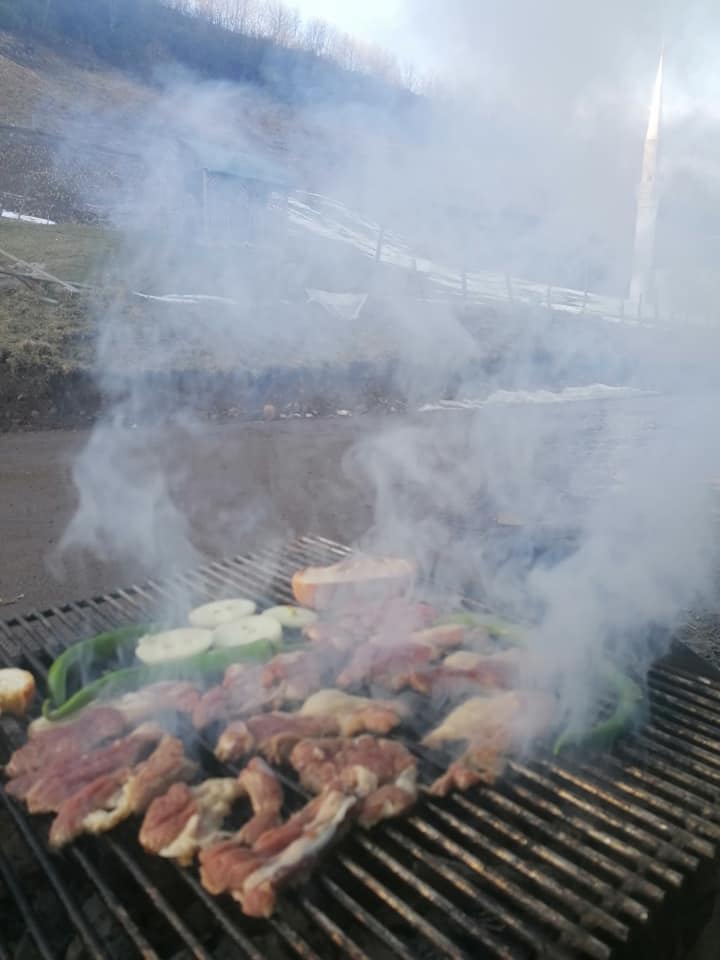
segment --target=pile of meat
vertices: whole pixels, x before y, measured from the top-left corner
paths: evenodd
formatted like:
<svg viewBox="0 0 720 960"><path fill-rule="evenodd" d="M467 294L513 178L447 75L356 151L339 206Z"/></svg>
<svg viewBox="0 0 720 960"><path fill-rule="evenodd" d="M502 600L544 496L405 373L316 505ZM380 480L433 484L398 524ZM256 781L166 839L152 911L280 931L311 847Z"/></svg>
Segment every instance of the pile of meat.
<svg viewBox="0 0 720 960"><path fill-rule="evenodd" d="M223 762L236 762L255 752L274 764L286 761L297 741L305 738L350 737L363 733L387 735L409 717L406 703L401 697L406 691L424 697L438 710L438 704L453 706L439 725L424 736L423 745L434 749L465 742L466 748L428 789L437 796L481 782L493 782L504 768L508 753L545 733L553 724L555 704L553 698L539 691L519 689L522 652L517 648L499 650L482 629L453 624L431 626L437 613L426 604L395 599L380 605L345 606L339 611L330 611L305 631L308 647L277 656L263 667L235 664L227 669L223 684L206 691L193 713L193 723L199 730L221 728L214 753ZM291 713L285 708L299 703L303 705Z"/></svg>
<svg viewBox="0 0 720 960"><path fill-rule="evenodd" d="M518 689L520 658L517 650L497 652L482 631L454 624L435 626L436 614L428 605L396 597L384 597L373 603L348 601L330 606L306 632L306 646L277 656L267 664L235 664L227 669L222 683L203 692L188 683L162 683L103 705L89 706L71 722L31 725L27 742L14 753L6 767L7 791L35 813L53 813L49 843L57 849L83 833L102 833L132 815L142 815L139 839L146 851L186 866L198 859L202 884L212 894L229 893L249 916L267 917L272 913L279 889L310 870L321 854L354 823L365 829L407 811L417 800L417 761L413 753L390 735L405 723L433 711L422 709L410 717L406 692L444 706L444 719L424 736L422 744L431 751L460 744L453 762L444 761L429 791L439 795L497 778L510 751L544 733L553 722L554 700L540 692ZM209 743L217 758L237 773L199 781L199 768L179 738L161 725L174 713L185 717L197 731L197 745ZM282 815L297 797L298 787L286 801L277 769L292 771L309 801L288 816Z"/></svg>

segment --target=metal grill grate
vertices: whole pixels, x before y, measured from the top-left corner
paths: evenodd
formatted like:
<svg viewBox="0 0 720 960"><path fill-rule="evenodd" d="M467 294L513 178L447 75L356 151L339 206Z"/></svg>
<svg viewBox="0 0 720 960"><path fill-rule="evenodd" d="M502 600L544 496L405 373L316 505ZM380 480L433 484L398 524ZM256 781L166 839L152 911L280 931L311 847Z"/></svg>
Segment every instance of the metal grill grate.
<svg viewBox="0 0 720 960"><path fill-rule="evenodd" d="M248 921L229 898L212 898L201 887L194 872L145 855L136 840L137 823L130 823L102 838L84 838L60 856L46 852L44 818L30 818L0 788L0 959L18 954L16 931L39 957L194 957L301 958L562 957L640 957L649 932L671 916L686 881L715 860L720 833L720 682L700 674L659 663L648 675L651 719L637 737L620 745L612 757L572 764L546 757L513 762L499 785L442 800L424 799L411 815L366 834L355 830L300 891L283 896L277 915L268 922ZM0 623L0 663L27 666L41 682L51 661L65 646L108 627L144 619L181 594L197 602L238 591L276 602L290 601L289 577L300 566L333 562L349 551L320 537L303 539L155 582ZM1 718L0 756L4 761L24 735L13 718ZM295 780L283 778L291 806L305 802ZM417 751L426 777L438 772L431 755ZM219 771L208 744L199 744L208 771Z"/></svg>

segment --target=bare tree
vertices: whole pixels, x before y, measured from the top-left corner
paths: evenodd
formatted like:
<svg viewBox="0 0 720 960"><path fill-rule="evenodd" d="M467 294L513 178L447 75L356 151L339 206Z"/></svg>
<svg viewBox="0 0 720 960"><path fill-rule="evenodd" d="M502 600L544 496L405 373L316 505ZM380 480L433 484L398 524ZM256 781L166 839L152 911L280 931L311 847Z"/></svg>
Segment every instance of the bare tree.
<svg viewBox="0 0 720 960"><path fill-rule="evenodd" d="M295 44L300 33L300 18L299 11L295 8L291 8L280 2L265 2L264 7L264 21L266 25L266 35L275 42L284 46L291 46Z"/></svg>
<svg viewBox="0 0 720 960"><path fill-rule="evenodd" d="M335 35L331 50L331 57L343 68L351 72L357 69L359 64L358 51L356 42L347 34L339 32Z"/></svg>
<svg viewBox="0 0 720 960"><path fill-rule="evenodd" d="M360 72L379 77L389 84L400 85L417 92L426 87L434 88L436 81L419 77L412 64L400 65L395 56L375 45L361 43L348 34L337 30L325 21L315 18L304 24L298 9L278 0L164 0L168 5L184 12L198 16L226 29L248 36L266 37L279 46L303 49L315 55L332 61L343 69L353 72ZM52 0L47 0L48 10Z"/></svg>
<svg viewBox="0 0 720 960"><path fill-rule="evenodd" d="M358 65L362 71L381 78L389 83L400 83L401 79L400 68L396 57L378 45L367 45L357 46Z"/></svg>
<svg viewBox="0 0 720 960"><path fill-rule="evenodd" d="M327 23L321 19L317 18L311 20L306 24L303 36L303 48L320 57L324 57L328 55L330 43L330 29Z"/></svg>
<svg viewBox="0 0 720 960"><path fill-rule="evenodd" d="M254 14L255 5L254 0L234 0L233 23L233 29L242 34L248 34L251 21Z"/></svg>

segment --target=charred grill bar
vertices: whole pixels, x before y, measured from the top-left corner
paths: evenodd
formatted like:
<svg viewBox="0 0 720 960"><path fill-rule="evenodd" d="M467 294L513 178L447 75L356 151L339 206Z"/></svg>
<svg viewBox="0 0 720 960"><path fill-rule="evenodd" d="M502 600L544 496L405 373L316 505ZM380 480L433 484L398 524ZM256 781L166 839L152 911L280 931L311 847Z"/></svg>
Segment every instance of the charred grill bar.
<svg viewBox="0 0 720 960"><path fill-rule="evenodd" d="M355 829L303 887L282 897L280 909L270 921L248 921L229 898L213 898L199 884L195 872L144 854L137 840L137 823L128 823L107 836L81 839L59 856L46 852L44 819L32 818L0 789L0 959L18 955L17 942L24 940L22 957L183 957L312 958L551 957L594 958L660 956L663 934L686 890L717 865L720 825L720 684L712 670L685 668L669 661L656 665L649 674L650 720L635 738L621 744L612 757L560 763L548 756L510 763L509 772L496 786L441 800L423 799L410 815L367 833ZM155 582L0 623L0 665L23 665L34 672L40 686L53 658L76 639L123 623L144 621L161 604L181 595L202 601L235 591L280 603L292 601L288 578L300 566L331 563L348 553L345 547L320 538L303 539ZM4 761L21 740L22 728L14 719L0 718L0 757ZM439 772L436 758L407 741L420 759L421 772L427 781ZM207 775L224 772L207 744L198 744ZM290 810L306 799L296 781L283 777Z"/></svg>

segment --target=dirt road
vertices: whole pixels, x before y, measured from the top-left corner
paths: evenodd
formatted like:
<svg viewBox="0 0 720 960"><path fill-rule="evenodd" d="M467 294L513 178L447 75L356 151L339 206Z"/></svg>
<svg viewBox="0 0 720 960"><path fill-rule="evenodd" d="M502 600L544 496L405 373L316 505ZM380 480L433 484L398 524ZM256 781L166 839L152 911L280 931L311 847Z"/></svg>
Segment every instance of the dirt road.
<svg viewBox="0 0 720 960"><path fill-rule="evenodd" d="M189 509L192 543L207 556L241 552L270 537L312 532L347 541L363 533L371 519L370 493L343 473L343 455L357 438L378 425L371 417L222 425L210 427L184 453L188 473L181 491L181 505ZM76 499L72 478L72 460L88 439L86 430L0 434L0 596L5 602L23 593L22 600L0 606L0 617L92 595L141 578L141 564L89 561L75 557L63 563L61 569L49 569L48 560L74 510Z"/></svg>

